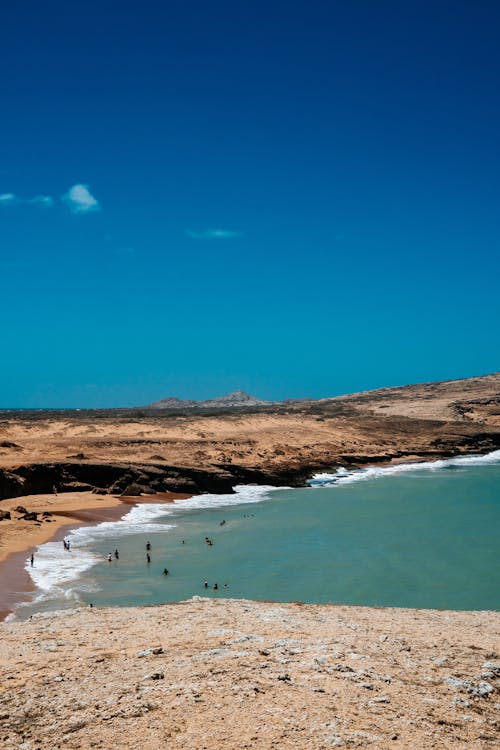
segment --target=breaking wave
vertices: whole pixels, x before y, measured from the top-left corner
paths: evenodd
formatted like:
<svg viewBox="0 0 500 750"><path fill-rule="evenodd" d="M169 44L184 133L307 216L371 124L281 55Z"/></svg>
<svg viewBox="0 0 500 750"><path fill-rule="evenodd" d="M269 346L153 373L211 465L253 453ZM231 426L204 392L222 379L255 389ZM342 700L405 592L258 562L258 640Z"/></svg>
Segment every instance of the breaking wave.
<svg viewBox="0 0 500 750"><path fill-rule="evenodd" d="M381 467L377 466L354 469L347 469L342 467L331 473L320 473L314 476L309 482L310 487L323 487L352 484L352 483L408 473L427 471L433 471L451 468L465 468L500 463L500 450L482 455L469 455L427 462L403 463Z"/></svg>
<svg viewBox="0 0 500 750"><path fill-rule="evenodd" d="M275 487L242 485L235 487L233 494L206 494L192 497L169 505L156 503L146 503L132 507L130 511L118 521L100 523L94 526L82 526L70 531L66 538L70 544L70 551L66 550L62 541L45 543L35 550L35 566L31 566L29 557L26 561L25 566L37 589L34 599L28 603L19 605L18 610L35 604L42 605L56 601L65 602L67 606L75 606L81 601L80 594L96 590L96 584L85 573L102 561L102 557L91 550L92 544L110 537L144 534L167 533L171 529L177 527L175 523L156 522L161 518L172 516L177 518L187 511L262 502Z"/></svg>

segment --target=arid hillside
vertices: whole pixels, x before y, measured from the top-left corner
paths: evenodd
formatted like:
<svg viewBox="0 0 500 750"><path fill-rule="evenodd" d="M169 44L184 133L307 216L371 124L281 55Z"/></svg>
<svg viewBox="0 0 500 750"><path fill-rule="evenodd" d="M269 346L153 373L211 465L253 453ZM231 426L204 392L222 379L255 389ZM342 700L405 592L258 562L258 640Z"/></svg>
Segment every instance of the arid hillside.
<svg viewBox="0 0 500 750"><path fill-rule="evenodd" d="M398 460L428 459L473 452L482 453L500 448L500 373L477 378L384 389L329 399L210 411L124 410L0 412L0 468L20 476L24 486L17 494L50 490L53 484L63 483L66 490L98 488L114 492L126 489L124 482L117 485L115 473L104 476L103 466L128 467L127 484L138 483L146 491L176 490L180 491L225 490L236 481L300 484L315 471L342 465L357 465ZM64 464L64 468L43 479L41 467L36 469L38 478L31 490L34 465ZM0 476L0 496L9 496L10 490L3 490Z"/></svg>

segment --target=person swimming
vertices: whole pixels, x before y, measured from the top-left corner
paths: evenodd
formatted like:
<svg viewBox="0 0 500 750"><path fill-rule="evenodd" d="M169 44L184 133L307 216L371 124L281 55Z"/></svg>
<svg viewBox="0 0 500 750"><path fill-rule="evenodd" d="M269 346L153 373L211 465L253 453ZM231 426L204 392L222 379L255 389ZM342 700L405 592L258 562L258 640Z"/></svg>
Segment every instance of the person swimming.
<svg viewBox="0 0 500 750"><path fill-rule="evenodd" d="M167 568L164 568L163 573L164 576L168 576L169 574L169 572Z"/></svg>

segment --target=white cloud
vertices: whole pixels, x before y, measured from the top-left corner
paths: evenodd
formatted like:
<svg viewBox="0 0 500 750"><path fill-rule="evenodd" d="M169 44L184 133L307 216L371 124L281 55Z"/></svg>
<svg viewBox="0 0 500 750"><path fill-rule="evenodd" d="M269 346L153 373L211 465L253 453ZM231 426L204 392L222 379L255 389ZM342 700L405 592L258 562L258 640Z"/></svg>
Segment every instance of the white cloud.
<svg viewBox="0 0 500 750"><path fill-rule="evenodd" d="M98 211L101 209L100 205L96 198L91 194L87 185L83 184L77 184L72 187L69 190L66 194L62 196L62 200L66 203L72 213L79 214L88 213Z"/></svg>
<svg viewBox="0 0 500 750"><path fill-rule="evenodd" d="M241 233L232 230L216 229L195 230L187 229L186 232L187 236L194 239L220 239L237 238L242 236Z"/></svg>
<svg viewBox="0 0 500 750"><path fill-rule="evenodd" d="M15 194L11 193L3 193L5 194L0 194L0 205L9 205L15 203L17 200Z"/></svg>
<svg viewBox="0 0 500 750"><path fill-rule="evenodd" d="M3 206L18 204L33 204L45 207L51 207L54 205L54 201L52 197L47 195L39 195L29 199L21 198L12 193L5 193L0 195L0 205L5 205Z"/></svg>

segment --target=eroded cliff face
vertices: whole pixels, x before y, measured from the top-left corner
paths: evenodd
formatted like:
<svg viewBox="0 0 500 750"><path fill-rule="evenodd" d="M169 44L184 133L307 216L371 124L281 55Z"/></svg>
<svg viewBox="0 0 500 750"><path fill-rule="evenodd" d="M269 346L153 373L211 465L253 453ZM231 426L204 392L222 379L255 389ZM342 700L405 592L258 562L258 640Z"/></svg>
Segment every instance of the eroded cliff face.
<svg viewBox="0 0 500 750"><path fill-rule="evenodd" d="M52 491L54 485L61 491L89 489L104 493L205 492L228 493L236 483L302 486L313 473L341 466L357 466L391 461L430 460L469 453L486 453L500 448L500 373L480 378L387 389L331 399L266 406L214 414L141 412L134 410L39 412L0 412L0 499Z"/></svg>
<svg viewBox="0 0 500 750"><path fill-rule="evenodd" d="M53 492L73 492L92 491L99 494L107 494L133 496L170 492L196 494L207 492L214 493L231 493L234 486L241 483L252 484L270 484L274 486L283 486L288 476L287 472L264 472L236 466L214 467L210 470L198 470L194 468L146 464L97 464L81 462L79 463L52 463L23 465L11 470L0 469L0 499ZM294 486L298 486L304 482L298 475L293 478Z"/></svg>

